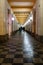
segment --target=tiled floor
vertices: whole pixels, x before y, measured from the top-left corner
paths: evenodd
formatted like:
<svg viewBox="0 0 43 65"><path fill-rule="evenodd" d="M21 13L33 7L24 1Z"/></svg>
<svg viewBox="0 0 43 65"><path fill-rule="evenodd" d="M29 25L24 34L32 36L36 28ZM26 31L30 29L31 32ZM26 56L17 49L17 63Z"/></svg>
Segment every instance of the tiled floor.
<svg viewBox="0 0 43 65"><path fill-rule="evenodd" d="M43 43L41 43L37 42L34 38L27 34L27 33L23 31L20 33L21 32L16 33L15 37L14 34L9 41L5 43L4 42L1 46L0 44L0 65L43 65Z"/></svg>

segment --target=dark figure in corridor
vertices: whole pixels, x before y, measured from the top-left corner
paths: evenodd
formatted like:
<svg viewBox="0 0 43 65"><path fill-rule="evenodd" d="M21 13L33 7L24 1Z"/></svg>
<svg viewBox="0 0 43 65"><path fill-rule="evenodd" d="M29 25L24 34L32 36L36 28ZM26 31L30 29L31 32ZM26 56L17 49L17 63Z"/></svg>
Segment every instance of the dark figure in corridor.
<svg viewBox="0 0 43 65"><path fill-rule="evenodd" d="M22 27L20 27L19 29L20 33L22 31Z"/></svg>
<svg viewBox="0 0 43 65"><path fill-rule="evenodd" d="M19 29L20 33L23 29L25 32L25 28L24 27L20 27Z"/></svg>

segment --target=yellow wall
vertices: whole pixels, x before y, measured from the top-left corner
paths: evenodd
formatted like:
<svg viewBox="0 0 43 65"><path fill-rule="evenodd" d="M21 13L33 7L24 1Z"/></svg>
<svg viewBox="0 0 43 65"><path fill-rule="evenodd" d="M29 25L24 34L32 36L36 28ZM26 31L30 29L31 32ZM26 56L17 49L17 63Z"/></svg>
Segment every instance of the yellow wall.
<svg viewBox="0 0 43 65"><path fill-rule="evenodd" d="M41 35L43 35L43 0L37 0L35 8L36 7L35 11L36 9L36 34Z"/></svg>
<svg viewBox="0 0 43 65"><path fill-rule="evenodd" d="M36 11L36 18L35 21L36 21L36 33L34 33L42 36L43 35L43 0L37 0L36 3L33 9L33 14L34 14L34 9ZM34 32L34 24L33 23L28 24L28 26L26 26L26 28L29 31L29 29L32 30L32 34ZM33 21L33 22L35 22ZM31 26L30 25L31 25ZM30 27L29 27L30 26ZM31 28L32 28L32 29Z"/></svg>
<svg viewBox="0 0 43 65"><path fill-rule="evenodd" d="M40 15L41 19L41 32L40 32L42 36L43 34L43 0L41 0L40 3L42 5L40 5L41 17Z"/></svg>
<svg viewBox="0 0 43 65"><path fill-rule="evenodd" d="M8 34L8 10L10 7L7 1L8 0L0 0L0 35L3 35Z"/></svg>
<svg viewBox="0 0 43 65"><path fill-rule="evenodd" d="M4 13L4 8L5 0L0 0L0 35L2 35L6 34L6 29L5 24Z"/></svg>

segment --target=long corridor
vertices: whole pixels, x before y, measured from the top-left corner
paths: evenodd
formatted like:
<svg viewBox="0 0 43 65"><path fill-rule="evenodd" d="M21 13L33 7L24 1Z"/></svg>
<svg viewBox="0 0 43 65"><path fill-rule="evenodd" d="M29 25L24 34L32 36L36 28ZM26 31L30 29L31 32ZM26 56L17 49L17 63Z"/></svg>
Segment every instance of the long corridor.
<svg viewBox="0 0 43 65"><path fill-rule="evenodd" d="M4 43L0 45L0 65L43 65L43 44L38 42L39 41L37 41L26 32L24 31L19 32L19 31L9 39L8 42Z"/></svg>

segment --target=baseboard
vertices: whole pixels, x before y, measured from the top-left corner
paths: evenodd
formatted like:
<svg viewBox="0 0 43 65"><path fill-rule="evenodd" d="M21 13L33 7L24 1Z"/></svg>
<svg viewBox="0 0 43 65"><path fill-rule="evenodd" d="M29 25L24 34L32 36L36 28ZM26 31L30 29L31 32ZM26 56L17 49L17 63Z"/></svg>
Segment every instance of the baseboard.
<svg viewBox="0 0 43 65"><path fill-rule="evenodd" d="M36 34L35 37L37 40L43 43L43 36L39 35Z"/></svg>
<svg viewBox="0 0 43 65"><path fill-rule="evenodd" d="M31 34L31 32L26 30L25 31L30 34Z"/></svg>
<svg viewBox="0 0 43 65"><path fill-rule="evenodd" d="M43 36L40 36L40 42L42 42L43 44Z"/></svg>
<svg viewBox="0 0 43 65"><path fill-rule="evenodd" d="M34 37L35 37L35 34L33 33L30 34Z"/></svg>
<svg viewBox="0 0 43 65"><path fill-rule="evenodd" d="M12 32L11 35L14 35L20 30L16 30Z"/></svg>
<svg viewBox="0 0 43 65"><path fill-rule="evenodd" d="M4 43L5 42L9 39L8 34L4 34L6 35L0 35L0 43Z"/></svg>

